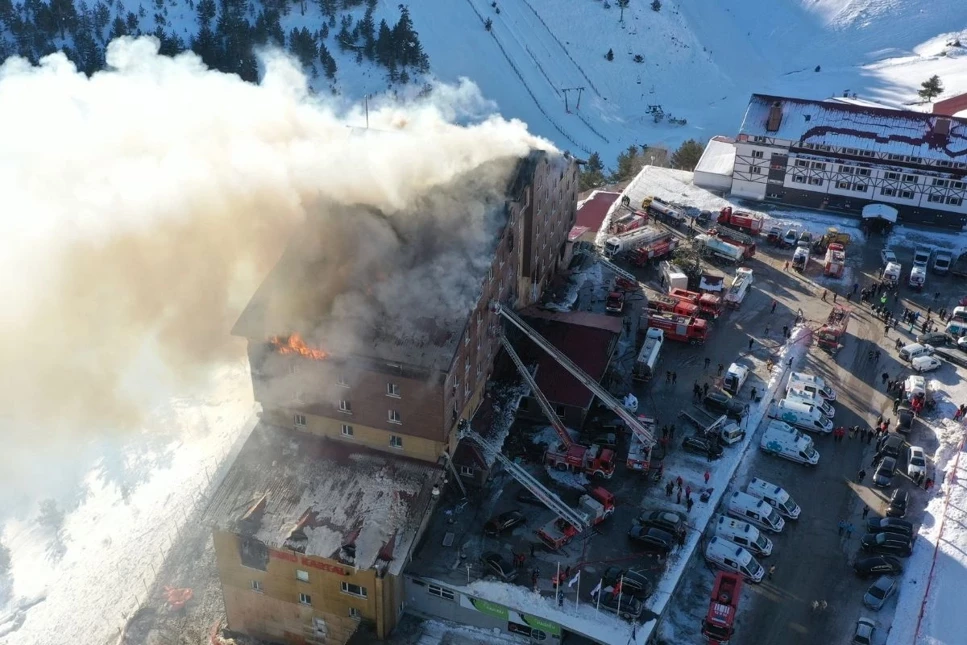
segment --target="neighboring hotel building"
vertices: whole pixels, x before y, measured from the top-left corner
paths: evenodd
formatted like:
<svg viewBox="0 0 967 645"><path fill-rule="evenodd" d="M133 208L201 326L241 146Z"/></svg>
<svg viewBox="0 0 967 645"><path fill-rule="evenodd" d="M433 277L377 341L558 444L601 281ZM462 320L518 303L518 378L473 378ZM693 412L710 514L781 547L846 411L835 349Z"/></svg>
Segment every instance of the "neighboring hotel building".
<svg viewBox="0 0 967 645"><path fill-rule="evenodd" d="M496 332L501 322L488 305L495 300L518 309L534 303L566 257L568 232L574 226L578 185L576 161L570 157L536 152L521 160L509 184L493 249L492 264L480 272L480 298L457 320L420 319L418 329L358 329L364 340L350 356L313 335L311 330L273 314L288 286L310 284L339 270L316 263L306 268L297 240L276 265L241 316L232 333L247 338L255 399L262 405L262 421L232 467L211 506L215 548L229 628L280 643L342 644L363 621L375 638L384 638L395 626L404 608L401 572L408 562L438 499L447 455L453 455L458 442L455 429L460 419L469 419L478 407L499 346Z"/></svg>
<svg viewBox="0 0 967 645"><path fill-rule="evenodd" d="M820 101L760 95L753 95L735 143L735 159L730 190L733 196L819 209L827 209L859 215L869 203L885 203L897 209L901 221L961 229L967 221L967 120L946 115L900 110L841 101Z"/></svg>

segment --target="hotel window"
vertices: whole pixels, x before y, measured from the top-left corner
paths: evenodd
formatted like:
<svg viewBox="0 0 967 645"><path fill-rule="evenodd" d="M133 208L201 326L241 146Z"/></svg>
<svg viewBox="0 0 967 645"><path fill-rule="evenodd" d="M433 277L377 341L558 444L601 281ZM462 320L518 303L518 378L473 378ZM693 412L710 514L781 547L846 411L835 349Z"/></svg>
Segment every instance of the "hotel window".
<svg viewBox="0 0 967 645"><path fill-rule="evenodd" d="M900 191L899 195L897 195L901 198L906 199L913 199L915 194L911 191Z"/></svg>
<svg viewBox="0 0 967 645"><path fill-rule="evenodd" d="M906 182L916 183L918 178L914 175L903 175L903 181Z"/></svg>
<svg viewBox="0 0 967 645"><path fill-rule="evenodd" d="M461 476L468 476L472 477L475 473L475 469L471 466L461 465L459 471Z"/></svg>
<svg viewBox="0 0 967 645"><path fill-rule="evenodd" d="M299 600L300 604L310 606L312 605L311 597L309 594L301 593L299 595Z"/></svg>
<svg viewBox="0 0 967 645"><path fill-rule="evenodd" d="M956 189L960 189L964 188L964 182L960 181L951 181L951 184L950 182L951 187Z"/></svg>
<svg viewBox="0 0 967 645"><path fill-rule="evenodd" d="M793 175L792 178L792 182L795 183L806 183L806 179L805 176L801 175Z"/></svg>
<svg viewBox="0 0 967 645"><path fill-rule="evenodd" d="M353 437L354 435L353 425L343 424L341 426L341 434L346 437Z"/></svg>
<svg viewBox="0 0 967 645"><path fill-rule="evenodd" d="M914 163L922 163L923 159L920 157L911 157L913 156L907 158L908 161Z"/></svg>
<svg viewBox="0 0 967 645"><path fill-rule="evenodd" d="M367 598L367 589L358 585L353 584L345 582L341 582L341 592L363 598Z"/></svg>
<svg viewBox="0 0 967 645"><path fill-rule="evenodd" d="M839 168L840 172L847 174L853 174L855 169L854 167L842 165Z"/></svg>
<svg viewBox="0 0 967 645"><path fill-rule="evenodd" d="M309 582L309 572L302 570L296 570L296 577L298 581L305 582Z"/></svg>
<svg viewBox="0 0 967 645"><path fill-rule="evenodd" d="M894 189L890 188L883 188L880 190L880 194L884 196L894 196L896 195L896 191Z"/></svg>
<svg viewBox="0 0 967 645"><path fill-rule="evenodd" d="M395 435L391 435L390 442L390 447L402 449L403 447L402 437Z"/></svg>
<svg viewBox="0 0 967 645"><path fill-rule="evenodd" d="M933 203L943 203L944 201L944 196L942 195L930 195L928 198L928 202Z"/></svg>
<svg viewBox="0 0 967 645"><path fill-rule="evenodd" d="M400 392L399 385L395 383L387 383L387 390L386 394L390 397L400 398Z"/></svg>
<svg viewBox="0 0 967 645"><path fill-rule="evenodd" d="M388 422L396 424L402 424L401 418L401 414L398 410L394 410L390 409L388 412Z"/></svg>
<svg viewBox="0 0 967 645"><path fill-rule="evenodd" d="M853 189L854 191L863 192L867 192L868 188L867 184L864 184L858 183L853 185Z"/></svg>
<svg viewBox="0 0 967 645"><path fill-rule="evenodd" d="M339 411L344 413L351 414L352 411L351 404L348 400L339 400Z"/></svg>
<svg viewBox="0 0 967 645"><path fill-rule="evenodd" d="M360 611L356 608L349 608L349 616L352 618L356 619L361 618L361 616Z"/></svg>
<svg viewBox="0 0 967 645"><path fill-rule="evenodd" d="M253 592L254 591L259 593L263 593L263 589L261 581L257 580L251 580Z"/></svg>
<svg viewBox="0 0 967 645"><path fill-rule="evenodd" d="M871 172L870 169L866 168L859 168L856 173L857 175L862 176L870 176Z"/></svg>
<svg viewBox="0 0 967 645"><path fill-rule="evenodd" d="M294 414L294 423L296 427L300 427L304 428L307 424L305 415L299 414Z"/></svg>
<svg viewBox="0 0 967 645"><path fill-rule="evenodd" d="M950 205L960 206L962 204L962 200L961 198L953 197L948 197L946 203Z"/></svg>
<svg viewBox="0 0 967 645"><path fill-rule="evenodd" d="M348 388L349 384L347 378L343 375L338 375L337 378L336 382L338 386Z"/></svg>
<svg viewBox="0 0 967 645"><path fill-rule="evenodd" d="M839 181L835 184L838 189L849 190L851 185L849 181Z"/></svg>
<svg viewBox="0 0 967 645"><path fill-rule="evenodd" d="M900 178L900 174L898 173L892 172L888 172L886 173L885 174L885 178L891 180L896 180Z"/></svg>
<svg viewBox="0 0 967 645"><path fill-rule="evenodd" d="M433 585L428 585L427 589L429 594L445 599L450 600L455 600L455 595L453 591L449 589L443 588L439 586Z"/></svg>
<svg viewBox="0 0 967 645"><path fill-rule="evenodd" d="M875 153L872 151L862 151L861 150L860 155L866 157L871 157L871 158L875 156Z"/></svg>
<svg viewBox="0 0 967 645"><path fill-rule="evenodd" d="M761 168L757 166L750 166L748 171L752 174L761 174Z"/></svg>
<svg viewBox="0 0 967 645"><path fill-rule="evenodd" d="M812 162L811 167L814 169L821 170L825 170L826 166L826 164L821 162Z"/></svg>
<svg viewBox="0 0 967 645"><path fill-rule="evenodd" d="M468 398L471 394L471 389L469 383L469 382L465 385L464 396Z"/></svg>
<svg viewBox="0 0 967 645"><path fill-rule="evenodd" d="M755 158L759 159L763 158L763 151L759 150L753 150L752 153L752 157Z"/></svg>
<svg viewBox="0 0 967 645"><path fill-rule="evenodd" d="M936 162L936 165L942 167L948 167L952 166L952 162L943 160L941 160Z"/></svg>
<svg viewBox="0 0 967 645"><path fill-rule="evenodd" d="M938 187L946 187L948 183L947 180L939 179L934 179L932 185Z"/></svg>
<svg viewBox="0 0 967 645"><path fill-rule="evenodd" d="M808 161L800 159L797 159L795 163L796 167L808 167L809 163Z"/></svg>
<svg viewBox="0 0 967 645"><path fill-rule="evenodd" d="M809 178L809 184L812 185L818 186L822 186L824 182L823 179L819 178L811 177L813 178Z"/></svg>
<svg viewBox="0 0 967 645"><path fill-rule="evenodd" d="M890 160L903 161L904 159L904 155L890 154L888 156L889 161Z"/></svg>

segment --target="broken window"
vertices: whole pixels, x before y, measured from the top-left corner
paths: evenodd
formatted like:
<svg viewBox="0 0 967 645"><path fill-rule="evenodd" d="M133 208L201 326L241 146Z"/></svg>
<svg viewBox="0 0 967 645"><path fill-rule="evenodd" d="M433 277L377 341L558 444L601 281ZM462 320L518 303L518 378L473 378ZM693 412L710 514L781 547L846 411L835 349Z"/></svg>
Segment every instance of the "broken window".
<svg viewBox="0 0 967 645"><path fill-rule="evenodd" d="M267 569L267 565L269 558L269 551L266 545L257 540L243 537L239 542L239 551L241 564L246 567L264 571Z"/></svg>
<svg viewBox="0 0 967 645"><path fill-rule="evenodd" d="M296 570L296 577L298 581L305 582L309 583L309 572L302 570Z"/></svg>
<svg viewBox="0 0 967 645"><path fill-rule="evenodd" d="M341 591L344 593L364 598L367 598L367 589L358 585L346 582L341 582Z"/></svg>

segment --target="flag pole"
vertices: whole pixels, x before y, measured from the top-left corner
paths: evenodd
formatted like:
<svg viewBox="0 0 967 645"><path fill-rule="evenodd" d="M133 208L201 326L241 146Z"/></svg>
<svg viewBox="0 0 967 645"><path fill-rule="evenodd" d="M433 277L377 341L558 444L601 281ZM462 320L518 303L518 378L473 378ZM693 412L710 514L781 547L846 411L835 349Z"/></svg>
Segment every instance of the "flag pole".
<svg viewBox="0 0 967 645"><path fill-rule="evenodd" d="M577 584L576 582L577 587L575 599L575 609L577 609L579 605L580 587L580 577L581 571L579 570L577 574Z"/></svg>
<svg viewBox="0 0 967 645"><path fill-rule="evenodd" d="M623 574L619 580L619 585L618 606L618 610L619 616L621 611L621 603L623 591Z"/></svg>
<svg viewBox="0 0 967 645"><path fill-rule="evenodd" d="M556 590L555 601L559 603L560 601L561 586L560 573L560 563L558 560L557 565L557 574L556 581L557 579Z"/></svg>
<svg viewBox="0 0 967 645"><path fill-rule="evenodd" d="M596 599L596 616L599 611L600 605L600 599L602 591L603 583L603 579L602 577L597 588L598 592Z"/></svg>

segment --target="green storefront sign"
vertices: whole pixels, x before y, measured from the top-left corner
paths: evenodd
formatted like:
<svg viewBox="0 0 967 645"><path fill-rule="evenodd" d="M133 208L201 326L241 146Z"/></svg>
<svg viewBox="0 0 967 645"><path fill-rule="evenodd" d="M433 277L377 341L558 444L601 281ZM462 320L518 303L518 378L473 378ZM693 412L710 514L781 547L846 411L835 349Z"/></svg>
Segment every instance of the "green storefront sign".
<svg viewBox="0 0 967 645"><path fill-rule="evenodd" d="M561 634L561 629L559 625L548 621L543 618L522 613L484 599L462 596L471 602L472 607L482 613L507 621L510 625L509 630L513 633L521 633L520 629L514 629L513 625L542 631L547 635L559 638Z"/></svg>

